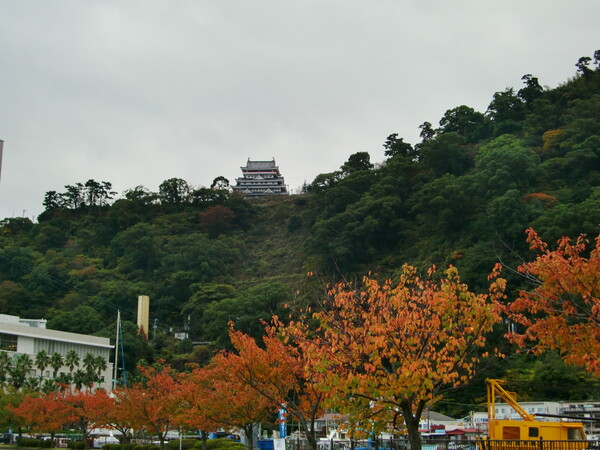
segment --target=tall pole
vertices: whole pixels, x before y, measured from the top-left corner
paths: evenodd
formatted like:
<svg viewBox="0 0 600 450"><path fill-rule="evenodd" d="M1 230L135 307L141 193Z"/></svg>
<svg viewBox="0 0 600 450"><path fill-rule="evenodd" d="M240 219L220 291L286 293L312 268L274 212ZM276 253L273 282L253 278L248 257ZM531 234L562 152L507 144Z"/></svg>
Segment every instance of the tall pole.
<svg viewBox="0 0 600 450"><path fill-rule="evenodd" d="M113 381L112 385L113 389L115 389L117 381L118 356L119 341L120 321L120 310L118 310L117 322L116 333L115 356L114 360L113 377Z"/></svg>
<svg viewBox="0 0 600 450"><path fill-rule="evenodd" d="M1 177L2 167L2 163L3 147L4 141L2 140L0 140L0 179Z"/></svg>

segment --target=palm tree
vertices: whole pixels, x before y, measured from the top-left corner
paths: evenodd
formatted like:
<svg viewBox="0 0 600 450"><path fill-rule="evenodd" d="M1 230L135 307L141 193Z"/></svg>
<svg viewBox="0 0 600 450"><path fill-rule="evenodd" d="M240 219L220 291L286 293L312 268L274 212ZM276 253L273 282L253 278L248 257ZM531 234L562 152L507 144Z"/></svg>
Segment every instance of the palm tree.
<svg viewBox="0 0 600 450"><path fill-rule="evenodd" d="M41 391L45 394L49 394L58 390L58 386L53 379L44 379L41 386Z"/></svg>
<svg viewBox="0 0 600 450"><path fill-rule="evenodd" d="M72 374L75 367L76 365L78 368L80 359L77 352L75 350L71 350L69 351L68 351L65 357L65 363L69 368L70 373Z"/></svg>
<svg viewBox="0 0 600 450"><path fill-rule="evenodd" d="M83 362L83 368L84 372L88 375L88 377L92 378L96 371L96 359L94 355L89 352L85 354L85 355L82 362Z"/></svg>
<svg viewBox="0 0 600 450"><path fill-rule="evenodd" d="M37 354L35 358L35 366L39 369L40 373L40 377L41 375L43 378L45 368L50 364L50 357L46 351L42 350L37 353Z"/></svg>
<svg viewBox="0 0 600 450"><path fill-rule="evenodd" d="M87 375L83 370L79 369L73 373L72 380L72 382L78 390L81 390L84 384L87 384Z"/></svg>
<svg viewBox="0 0 600 450"><path fill-rule="evenodd" d="M7 352L5 351L0 351L0 385L1 385L6 382L7 375L9 371L11 364L11 358Z"/></svg>
<svg viewBox="0 0 600 450"><path fill-rule="evenodd" d="M39 377L35 377L31 376L33 377L27 377L24 381L22 387L24 389L28 390L32 392L37 391L39 390L41 378Z"/></svg>
<svg viewBox="0 0 600 450"><path fill-rule="evenodd" d="M11 383L14 387L18 389L22 387L26 379L28 374L33 367L33 362L28 354L20 354L15 358L15 363L13 367L8 370L11 376Z"/></svg>
<svg viewBox="0 0 600 450"><path fill-rule="evenodd" d="M60 387L60 391L64 390L64 388L69 386L72 382L72 378L71 374L62 373L56 377L56 382Z"/></svg>
<svg viewBox="0 0 600 450"><path fill-rule="evenodd" d="M51 355L50 360L50 366L52 367L53 371L53 378L56 379L58 375L58 371L63 367L65 363L61 354L57 352L55 352Z"/></svg>
<svg viewBox="0 0 600 450"><path fill-rule="evenodd" d="M95 365L97 373L97 382L102 382L102 374L107 368L107 364L106 360L103 356L99 355L96 358Z"/></svg>

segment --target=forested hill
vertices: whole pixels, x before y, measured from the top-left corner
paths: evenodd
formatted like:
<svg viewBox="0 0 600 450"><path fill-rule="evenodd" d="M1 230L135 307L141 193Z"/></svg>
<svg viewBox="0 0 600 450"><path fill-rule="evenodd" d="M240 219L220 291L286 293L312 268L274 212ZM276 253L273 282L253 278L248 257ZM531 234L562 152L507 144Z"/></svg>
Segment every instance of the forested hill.
<svg viewBox="0 0 600 450"><path fill-rule="evenodd" d="M383 138L387 160L374 167L367 152L352 153L336 172L318 175L300 195L249 202L229 192L226 179L217 176L211 188L193 188L183 179L168 179L154 192L136 186L116 199L109 182L89 181L65 186L65 192L48 192L43 200L45 209L36 224L24 218L3 219L0 230L0 313L48 319L50 328L112 336L118 308L127 321L126 338L129 365L138 360L186 354L185 358L203 358L197 354L190 356L190 341L226 345L227 321L234 321L238 329L257 335L262 331L258 319L285 314L284 305L308 304L320 296L325 282L357 278L368 272L392 277L405 261L424 269L431 265L457 265L466 281L476 290L484 284L492 265L499 260L512 267L531 257L526 246L524 230L533 226L547 242L564 235L597 234L600 217L600 51L591 58L580 58L573 78L554 89L543 89L536 77L525 74L522 87L493 93L488 110L481 113L464 104L446 111L437 128L427 121L420 126L422 142L410 144L395 134ZM137 295L150 295L152 328L149 345L134 338ZM175 341L170 338L174 332L188 332L190 340ZM517 290L522 281L508 272L511 291ZM319 276L305 277L310 270Z"/></svg>

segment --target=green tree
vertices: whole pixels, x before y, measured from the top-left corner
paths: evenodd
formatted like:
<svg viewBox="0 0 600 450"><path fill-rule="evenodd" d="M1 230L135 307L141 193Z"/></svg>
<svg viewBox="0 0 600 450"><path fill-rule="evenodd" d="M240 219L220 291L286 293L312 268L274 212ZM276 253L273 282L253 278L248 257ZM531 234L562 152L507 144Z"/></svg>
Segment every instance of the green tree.
<svg viewBox="0 0 600 450"><path fill-rule="evenodd" d="M159 196L161 203L173 205L180 205L188 201L190 192L190 188L188 184L185 180L178 178L173 178L163 181L159 186Z"/></svg>
<svg viewBox="0 0 600 450"><path fill-rule="evenodd" d="M494 122L494 135L499 136L505 133L513 133L519 130L522 126L522 121L524 118L524 106L522 101L515 93L513 88L508 88L503 91L494 93L492 102L489 104L486 115Z"/></svg>
<svg viewBox="0 0 600 450"><path fill-rule="evenodd" d="M219 176L215 178L211 184L211 189L225 189L229 188L229 184L230 184L228 179L222 176Z"/></svg>
<svg viewBox="0 0 600 450"><path fill-rule="evenodd" d="M56 379L58 375L58 371L64 366L64 362L63 358L61 354L57 352L53 352L51 356L50 355L50 360L49 364L51 368L52 366L53 372L53 378Z"/></svg>
<svg viewBox="0 0 600 450"><path fill-rule="evenodd" d="M526 74L520 79L525 83L525 87L521 88L517 93L517 97L519 97L525 104L529 104L543 95L543 88L539 83L538 78L530 74Z"/></svg>
<svg viewBox="0 0 600 450"><path fill-rule="evenodd" d="M35 358L35 365L40 372L40 375L43 376L43 371L44 373L45 368L49 366L51 361L51 358L45 350L40 350L37 354Z"/></svg>
<svg viewBox="0 0 600 450"><path fill-rule="evenodd" d="M73 374L74 368L79 366L80 359L78 353L74 350L70 350L66 353L65 358L65 364L68 366L70 375L71 374Z"/></svg>
<svg viewBox="0 0 600 450"><path fill-rule="evenodd" d="M33 362L28 354L18 354L14 360L14 364L9 370L11 381L10 381L12 386L17 389L21 388L25 383L28 377L29 373L33 367Z"/></svg>
<svg viewBox="0 0 600 450"><path fill-rule="evenodd" d="M96 373L97 369L96 365L97 359L92 353L89 352L84 355L84 357L82 361L83 371L85 375L85 385L91 385L96 379Z"/></svg>
<svg viewBox="0 0 600 450"><path fill-rule="evenodd" d="M416 155L412 146L412 145L403 141L403 138L398 138L398 134L395 133L388 136L383 146L385 149L384 155L390 157L400 156L409 157L415 157Z"/></svg>
<svg viewBox="0 0 600 450"><path fill-rule="evenodd" d="M107 362L106 360L103 356L99 355L95 358L96 377L98 382L102 382L102 374L107 368Z"/></svg>
<svg viewBox="0 0 600 450"><path fill-rule="evenodd" d="M348 159L341 167L342 173L347 174L351 174L355 172L365 170L369 170L374 167L370 160L370 156L368 152L358 152L351 155Z"/></svg>
<svg viewBox="0 0 600 450"><path fill-rule="evenodd" d="M480 138L485 129L486 119L483 114L466 105L462 105L446 111L444 115L439 121L440 129L437 131L443 133L454 132L459 134L465 138L468 142L473 142Z"/></svg>
<svg viewBox="0 0 600 450"><path fill-rule="evenodd" d="M47 324L48 328L82 334L92 334L100 330L105 327L105 320L102 315L90 306L81 305L72 310L56 311L50 318Z"/></svg>
<svg viewBox="0 0 600 450"><path fill-rule="evenodd" d="M580 57L578 61L575 65L577 67L577 71L583 76L585 77L590 76L593 71L588 67L592 60L593 59L588 56L582 56L584 57Z"/></svg>
<svg viewBox="0 0 600 450"><path fill-rule="evenodd" d="M464 139L461 135L455 132L446 132L421 144L420 148L422 164L424 168L428 169L432 172L433 176L438 177L448 173L455 175L463 175L472 165L472 161L467 154L464 144Z"/></svg>
<svg viewBox="0 0 600 450"><path fill-rule="evenodd" d="M66 192L61 194L62 204L66 207L72 209L78 209L85 205L85 200L84 187L82 183L77 183L74 185L65 185Z"/></svg>
<svg viewBox="0 0 600 450"><path fill-rule="evenodd" d="M0 388L7 380L7 375L9 374L9 370L11 366L11 358L7 351L0 351Z"/></svg>
<svg viewBox="0 0 600 450"><path fill-rule="evenodd" d="M435 135L435 131L433 128L431 123L427 121L426 120L423 124L419 125L419 129L421 129L420 136L422 140L422 142L426 142L433 138Z"/></svg>
<svg viewBox="0 0 600 450"><path fill-rule="evenodd" d="M259 338L265 330L260 321L269 321L273 315L281 315L285 303L291 302L291 294L288 286L278 282L262 283L240 293L236 298L227 298L208 304L205 310L205 315L207 324L204 330L207 340L215 342L218 347L228 346L229 336L228 322L235 322L235 328L253 337Z"/></svg>
<svg viewBox="0 0 600 450"><path fill-rule="evenodd" d="M511 135L503 135L482 147L475 159L476 176L481 186L488 197L500 195L510 189L517 189L522 192L529 188L539 174L539 156L533 151L525 147L520 139Z"/></svg>
<svg viewBox="0 0 600 450"><path fill-rule="evenodd" d="M160 230L154 225L147 223L139 223L127 229L116 234L111 243L111 249L116 257L118 257L118 265L121 271L128 272L142 271L142 273L151 273L152 270L158 267L160 260Z"/></svg>

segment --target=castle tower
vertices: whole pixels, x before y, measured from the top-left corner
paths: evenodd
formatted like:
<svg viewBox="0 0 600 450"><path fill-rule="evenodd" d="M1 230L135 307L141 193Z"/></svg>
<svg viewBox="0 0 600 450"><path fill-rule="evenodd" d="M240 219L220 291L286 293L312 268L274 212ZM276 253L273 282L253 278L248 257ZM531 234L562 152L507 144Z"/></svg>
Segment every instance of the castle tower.
<svg viewBox="0 0 600 450"><path fill-rule="evenodd" d="M241 167L243 177L236 179L236 185L233 190L240 193L246 198L253 198L278 195L288 195L287 187L276 163L274 157L272 161L252 161L248 159L246 166Z"/></svg>

